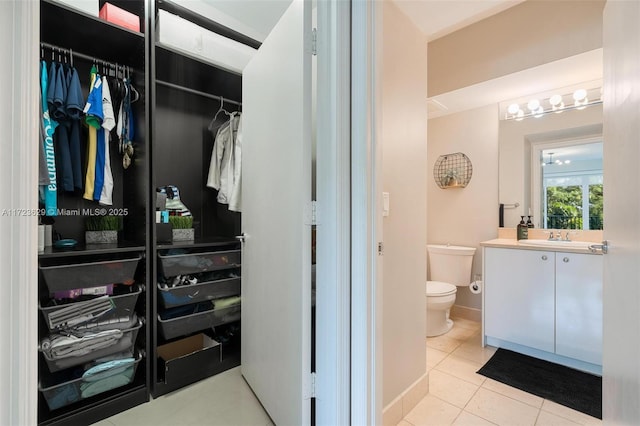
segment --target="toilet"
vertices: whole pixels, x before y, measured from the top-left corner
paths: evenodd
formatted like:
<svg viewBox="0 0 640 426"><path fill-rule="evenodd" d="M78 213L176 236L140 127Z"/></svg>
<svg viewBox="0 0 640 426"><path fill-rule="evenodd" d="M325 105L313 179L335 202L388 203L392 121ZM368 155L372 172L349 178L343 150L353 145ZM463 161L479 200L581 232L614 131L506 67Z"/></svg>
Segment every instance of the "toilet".
<svg viewBox="0 0 640 426"><path fill-rule="evenodd" d="M472 262L476 249L471 247L448 245L427 245L430 280L426 282L426 323L427 337L439 336L448 332L453 327L453 322L449 317L449 312L456 299L457 286L467 287L471 281Z"/></svg>

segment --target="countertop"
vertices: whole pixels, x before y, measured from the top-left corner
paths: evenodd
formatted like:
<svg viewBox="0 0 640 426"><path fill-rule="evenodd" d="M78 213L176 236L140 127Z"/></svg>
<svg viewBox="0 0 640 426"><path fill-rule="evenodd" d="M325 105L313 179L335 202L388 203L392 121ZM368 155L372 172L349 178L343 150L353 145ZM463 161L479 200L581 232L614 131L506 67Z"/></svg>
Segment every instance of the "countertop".
<svg viewBox="0 0 640 426"><path fill-rule="evenodd" d="M503 248L519 249L541 251L546 251L584 254L601 255L601 252L592 252L586 247L572 247L564 245L556 247L552 246L553 242L548 245L535 246L526 244L528 240L520 240L504 238L498 238L481 242L480 246L484 247ZM588 242L580 241L575 242L579 244L585 244ZM600 244L597 242L590 242L590 244Z"/></svg>

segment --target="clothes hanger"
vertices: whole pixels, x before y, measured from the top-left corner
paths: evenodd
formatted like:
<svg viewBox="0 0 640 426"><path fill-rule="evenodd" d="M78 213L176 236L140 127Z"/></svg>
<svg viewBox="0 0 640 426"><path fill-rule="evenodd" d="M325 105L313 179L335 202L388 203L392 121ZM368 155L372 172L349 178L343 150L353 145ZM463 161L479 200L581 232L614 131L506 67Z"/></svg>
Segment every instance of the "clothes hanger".
<svg viewBox="0 0 640 426"><path fill-rule="evenodd" d="M133 85L131 81L131 69L128 67L124 68L123 68L126 75L125 79L127 88L129 91L130 99L129 97L129 102L130 104L134 103L140 99L140 95L136 88Z"/></svg>
<svg viewBox="0 0 640 426"><path fill-rule="evenodd" d="M211 132L213 129L218 116L221 112L225 114L230 117L233 115L227 111L224 107L224 97L220 95L220 99L221 101L220 106L218 110L209 124L208 128Z"/></svg>

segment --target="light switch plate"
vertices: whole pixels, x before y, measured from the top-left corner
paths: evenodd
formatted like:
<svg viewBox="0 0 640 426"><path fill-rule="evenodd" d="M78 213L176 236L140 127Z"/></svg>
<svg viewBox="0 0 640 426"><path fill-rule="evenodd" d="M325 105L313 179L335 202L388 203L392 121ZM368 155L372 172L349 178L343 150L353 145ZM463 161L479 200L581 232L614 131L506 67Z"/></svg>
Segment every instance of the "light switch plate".
<svg viewBox="0 0 640 426"><path fill-rule="evenodd" d="M383 217L385 217L389 216L390 209L389 206L390 202L389 201L389 192L384 192L382 193L383 197Z"/></svg>

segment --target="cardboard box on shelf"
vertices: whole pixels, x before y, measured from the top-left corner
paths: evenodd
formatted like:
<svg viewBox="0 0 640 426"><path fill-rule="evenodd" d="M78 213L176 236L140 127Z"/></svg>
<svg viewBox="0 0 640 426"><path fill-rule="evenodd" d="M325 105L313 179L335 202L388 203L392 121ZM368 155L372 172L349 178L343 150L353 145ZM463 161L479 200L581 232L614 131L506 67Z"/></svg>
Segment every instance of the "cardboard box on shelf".
<svg viewBox="0 0 640 426"><path fill-rule="evenodd" d="M100 18L119 26L138 32L140 31L140 20L138 16L114 5L106 2L100 10L99 15Z"/></svg>

